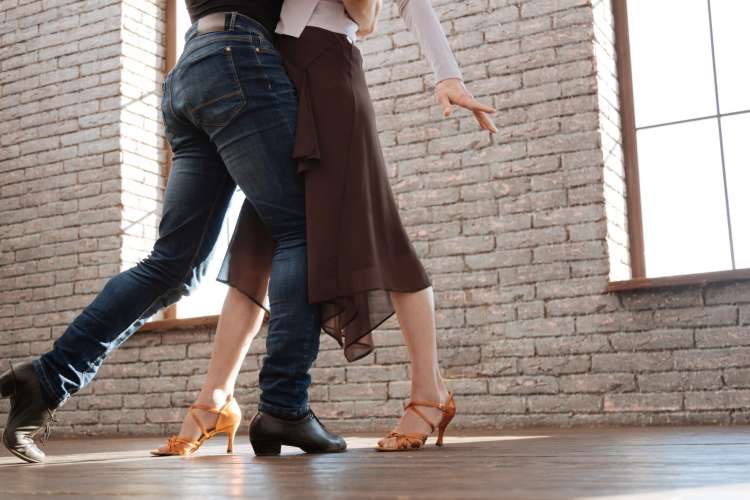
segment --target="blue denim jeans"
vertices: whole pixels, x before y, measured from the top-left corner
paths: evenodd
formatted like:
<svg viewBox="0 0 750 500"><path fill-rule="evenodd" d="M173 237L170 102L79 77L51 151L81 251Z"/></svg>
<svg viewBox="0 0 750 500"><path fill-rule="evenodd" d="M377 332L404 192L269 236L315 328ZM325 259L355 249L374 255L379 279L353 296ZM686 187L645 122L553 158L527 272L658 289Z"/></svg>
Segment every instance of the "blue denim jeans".
<svg viewBox="0 0 750 500"><path fill-rule="evenodd" d="M172 166L166 188L158 238L149 256L134 267L111 278L97 297L75 318L51 349L33 363L52 404L58 406L91 381L107 356L130 336L154 313L190 293L203 275L219 233L228 204L237 184L276 240L269 286L270 316L267 351L260 374L261 395L259 409L281 417L299 417L308 411L309 370L318 354L320 329L320 305L308 303L304 183L291 158L298 98L268 33L260 23L238 13L227 14L225 31L198 33L196 21L185 34L185 50L164 81L162 107L166 135L173 151Z"/></svg>

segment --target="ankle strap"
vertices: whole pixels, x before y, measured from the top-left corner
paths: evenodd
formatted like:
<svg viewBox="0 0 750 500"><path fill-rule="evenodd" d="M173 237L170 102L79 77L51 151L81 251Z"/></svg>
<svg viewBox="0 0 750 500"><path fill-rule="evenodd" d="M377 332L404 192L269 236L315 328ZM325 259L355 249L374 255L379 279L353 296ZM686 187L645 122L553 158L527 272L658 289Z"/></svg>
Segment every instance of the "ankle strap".
<svg viewBox="0 0 750 500"><path fill-rule="evenodd" d="M193 410L197 409L220 415L224 415L226 410L230 404L234 403L234 398L232 397L220 408L212 407L207 405L199 404L194 404L189 407L189 412L188 412L200 430L203 437L208 437L208 432L202 422L198 417Z"/></svg>
<svg viewBox="0 0 750 500"><path fill-rule="evenodd" d="M232 396L226 403L219 408L213 407L207 405L199 404L193 404L188 408L193 409L198 409L206 411L213 413L221 413L235 400Z"/></svg>
<svg viewBox="0 0 750 500"><path fill-rule="evenodd" d="M406 406L406 410L411 410L429 425L431 430L431 433L434 432L435 426L421 411L417 409L415 405L420 404L417 402L411 402Z"/></svg>
<svg viewBox="0 0 750 500"><path fill-rule="evenodd" d="M448 412L453 399L453 394L449 390L448 397L445 403L439 403L431 401L417 400L413 400L409 401L404 410L411 410L429 425L431 429L431 433L435 431L435 426L420 410L415 407L420 406L424 406L437 408L441 410L444 414Z"/></svg>
<svg viewBox="0 0 750 500"><path fill-rule="evenodd" d="M453 393L449 391L448 396L445 403L437 403L432 401L418 400L413 400L408 403L406 407L407 409L416 405L419 406L425 406L434 407L439 409L443 411L446 411L453 398Z"/></svg>

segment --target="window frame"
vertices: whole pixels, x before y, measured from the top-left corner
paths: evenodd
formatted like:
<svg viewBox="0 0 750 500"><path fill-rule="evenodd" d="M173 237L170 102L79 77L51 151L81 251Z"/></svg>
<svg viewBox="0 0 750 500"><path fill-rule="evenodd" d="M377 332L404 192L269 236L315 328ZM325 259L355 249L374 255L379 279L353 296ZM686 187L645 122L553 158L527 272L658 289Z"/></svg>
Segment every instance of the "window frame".
<svg viewBox="0 0 750 500"><path fill-rule="evenodd" d="M214 315L184 318L178 318L176 304L172 304L163 310L163 318L145 323L139 330L143 332L150 331L162 331L176 328L195 327L215 327L218 323L219 315ZM169 73L176 63L177 57L177 0L166 0L166 9L165 30L166 34L165 47L165 66L163 72L164 78ZM162 172L164 179L168 179L171 167L171 149L167 140L165 142L165 160Z"/></svg>
<svg viewBox="0 0 750 500"><path fill-rule="evenodd" d="M631 278L627 280L609 281L608 291L621 291L689 285L705 285L709 283L750 279L750 268L744 268L719 271L648 278L646 274L642 208L641 202L634 105L627 8L627 0L612 0L615 40L615 51L620 101L621 131L621 145L623 153L625 183Z"/></svg>

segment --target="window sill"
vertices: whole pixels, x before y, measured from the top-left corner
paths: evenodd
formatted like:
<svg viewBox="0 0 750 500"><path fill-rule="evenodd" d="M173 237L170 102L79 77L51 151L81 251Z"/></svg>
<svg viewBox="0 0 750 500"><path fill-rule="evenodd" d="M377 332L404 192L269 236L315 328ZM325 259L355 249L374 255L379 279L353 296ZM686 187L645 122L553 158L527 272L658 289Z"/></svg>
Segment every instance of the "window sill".
<svg viewBox="0 0 750 500"><path fill-rule="evenodd" d="M750 268L733 270L693 274L650 278L638 278L627 280L609 282L608 291L613 292L631 291L635 290L697 285L704 286L708 284L729 281L750 280Z"/></svg>
<svg viewBox="0 0 750 500"><path fill-rule="evenodd" d="M173 330L179 328L206 327L216 327L219 316L217 315L199 317L157 320L145 323L138 331L140 332Z"/></svg>

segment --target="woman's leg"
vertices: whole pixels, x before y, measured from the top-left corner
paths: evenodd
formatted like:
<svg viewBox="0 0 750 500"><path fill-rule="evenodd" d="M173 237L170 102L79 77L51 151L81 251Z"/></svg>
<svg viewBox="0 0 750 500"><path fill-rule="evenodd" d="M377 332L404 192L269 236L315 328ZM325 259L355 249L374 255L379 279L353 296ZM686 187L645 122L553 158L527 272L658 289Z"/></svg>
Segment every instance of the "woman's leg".
<svg viewBox="0 0 750 500"><path fill-rule="evenodd" d="M438 363L433 290L431 286L416 292L389 292L407 347L411 363L411 399L432 401L441 403L447 401L448 393L441 375ZM430 427L412 411L406 411L395 429L400 432L430 433ZM440 409L420 406L419 410L436 424L440 421L442 413ZM395 437L382 440L383 447L391 447L395 445Z"/></svg>
<svg viewBox="0 0 750 500"><path fill-rule="evenodd" d="M264 312L260 306L244 294L235 288L230 287L226 296L218 323L214 343L214 347L204 383L195 403L219 408L231 398L240 369L253 339L261 328ZM183 421L179 436L188 439L197 439L201 433L193 419L186 417ZM206 428L214 427L218 415L200 410L196 412Z"/></svg>

